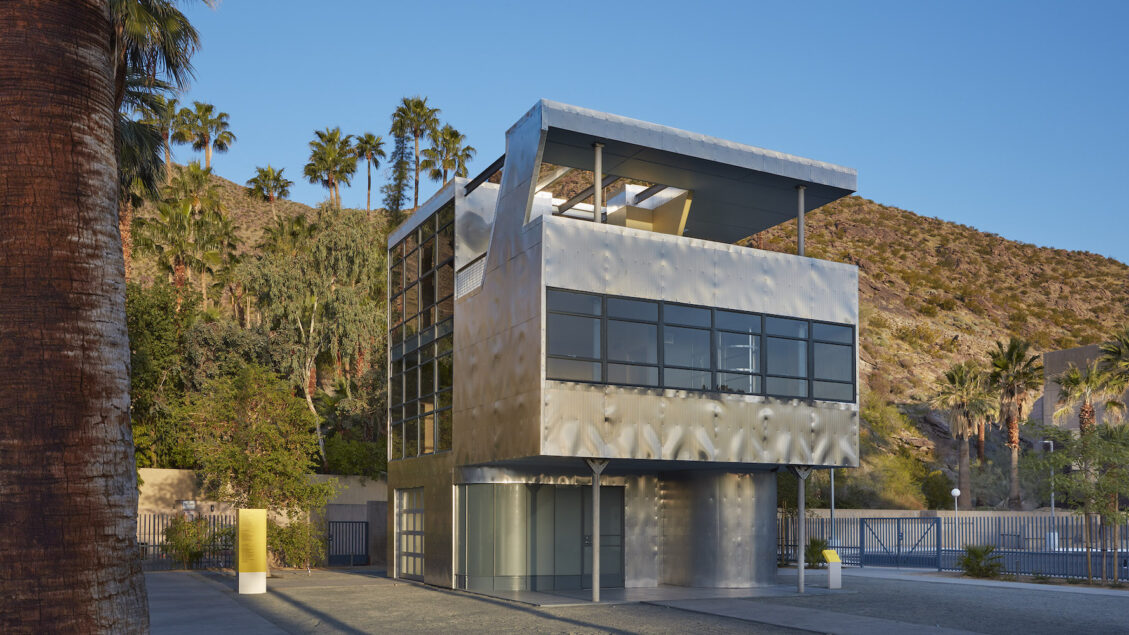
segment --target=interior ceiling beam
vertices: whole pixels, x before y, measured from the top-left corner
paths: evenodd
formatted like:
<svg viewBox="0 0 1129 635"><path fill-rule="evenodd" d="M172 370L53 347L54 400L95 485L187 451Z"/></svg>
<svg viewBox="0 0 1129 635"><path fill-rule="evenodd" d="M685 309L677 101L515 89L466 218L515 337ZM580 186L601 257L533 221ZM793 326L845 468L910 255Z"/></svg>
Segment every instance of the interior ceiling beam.
<svg viewBox="0 0 1129 635"><path fill-rule="evenodd" d="M634 197L632 205L637 205L641 202L651 197L667 188L667 186L660 184L656 184L647 188Z"/></svg>
<svg viewBox="0 0 1129 635"><path fill-rule="evenodd" d="M584 200L594 195L595 190L592 185L585 189L558 207L554 214L557 215L562 214ZM606 175L602 180L602 187L606 188L620 178L614 175Z"/></svg>
<svg viewBox="0 0 1129 635"><path fill-rule="evenodd" d="M558 167L540 180L536 186L535 193L540 192L551 186L574 170L574 168L566 167Z"/></svg>

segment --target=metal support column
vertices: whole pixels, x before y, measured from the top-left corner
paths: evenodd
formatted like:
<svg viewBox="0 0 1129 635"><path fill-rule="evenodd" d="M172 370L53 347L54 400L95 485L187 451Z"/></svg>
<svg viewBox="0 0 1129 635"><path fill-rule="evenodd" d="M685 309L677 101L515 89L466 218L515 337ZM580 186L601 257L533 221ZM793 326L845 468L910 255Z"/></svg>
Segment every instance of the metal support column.
<svg viewBox="0 0 1129 635"><path fill-rule="evenodd" d="M600 143L593 144L595 153L594 157L593 182L594 191L593 196L594 221L599 223L604 222L602 211L603 211L603 190L602 183L603 179L602 168L602 149L604 145Z"/></svg>
<svg viewBox="0 0 1129 635"><path fill-rule="evenodd" d="M836 550L839 546L837 538L835 523L835 470L833 466L830 471L830 529L831 537L830 546Z"/></svg>
<svg viewBox="0 0 1129 635"><path fill-rule="evenodd" d="M804 466L791 466L792 470L798 478L798 498L797 541L796 550L798 567L797 590L801 595L804 591L806 532L806 480L811 472L811 468Z"/></svg>
<svg viewBox="0 0 1129 635"><path fill-rule="evenodd" d="M798 210L798 256L805 256L805 192L806 186L802 185L796 186L798 194L797 200Z"/></svg>
<svg viewBox="0 0 1129 635"><path fill-rule="evenodd" d="M593 473L592 492L592 601L597 604L600 600L600 477L608 463L608 459L585 459Z"/></svg>

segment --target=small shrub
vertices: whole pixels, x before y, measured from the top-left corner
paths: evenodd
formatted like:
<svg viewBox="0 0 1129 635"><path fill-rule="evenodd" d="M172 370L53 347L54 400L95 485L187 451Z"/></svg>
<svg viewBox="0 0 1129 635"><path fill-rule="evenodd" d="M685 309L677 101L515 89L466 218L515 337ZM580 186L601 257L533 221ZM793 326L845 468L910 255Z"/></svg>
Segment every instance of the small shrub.
<svg viewBox="0 0 1129 635"><path fill-rule="evenodd" d="M934 470L926 475L921 484L922 492L926 500L927 506L931 509L946 509L951 507L952 500L951 491L953 487L953 483L949 477L939 470Z"/></svg>
<svg viewBox="0 0 1129 635"><path fill-rule="evenodd" d="M810 567L818 567L826 564L826 560L822 552L828 548L828 541L818 538L813 537L809 541L805 549L805 563Z"/></svg>
<svg viewBox="0 0 1129 635"><path fill-rule="evenodd" d="M325 559L326 549L324 532L315 523L301 519L291 519L288 524L282 525L272 520L268 522L268 548L275 562L281 567L309 568Z"/></svg>
<svg viewBox="0 0 1129 635"><path fill-rule="evenodd" d="M201 559L212 540L210 535L208 523L204 518L191 519L182 513L176 515L164 531L165 543L162 547L165 554L181 564L185 568L190 568Z"/></svg>
<svg viewBox="0 0 1129 635"><path fill-rule="evenodd" d="M967 545L964 553L958 561L958 565L965 575L981 578L998 578L1003 568L1002 556L995 552L994 545Z"/></svg>

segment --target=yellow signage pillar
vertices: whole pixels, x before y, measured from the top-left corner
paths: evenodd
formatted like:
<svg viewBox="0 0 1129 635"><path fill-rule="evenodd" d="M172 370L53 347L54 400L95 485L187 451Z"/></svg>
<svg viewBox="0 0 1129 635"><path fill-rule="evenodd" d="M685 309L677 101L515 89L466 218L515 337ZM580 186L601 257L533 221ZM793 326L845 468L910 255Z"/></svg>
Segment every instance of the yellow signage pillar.
<svg viewBox="0 0 1129 635"><path fill-rule="evenodd" d="M237 509L237 572L238 594L257 594L266 593L267 563L266 537L267 533L267 518L265 509Z"/></svg>

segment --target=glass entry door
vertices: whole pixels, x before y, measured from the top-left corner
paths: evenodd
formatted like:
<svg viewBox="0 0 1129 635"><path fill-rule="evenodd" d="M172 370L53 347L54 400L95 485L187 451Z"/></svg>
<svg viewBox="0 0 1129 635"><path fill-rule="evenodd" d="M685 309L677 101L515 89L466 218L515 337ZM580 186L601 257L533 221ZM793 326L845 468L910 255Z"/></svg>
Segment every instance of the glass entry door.
<svg viewBox="0 0 1129 635"><path fill-rule="evenodd" d="M600 587L624 587L624 488L617 486L601 486L600 495ZM581 584L584 589L591 588L593 538L592 540L592 487L582 487L581 506L582 528L582 571Z"/></svg>

